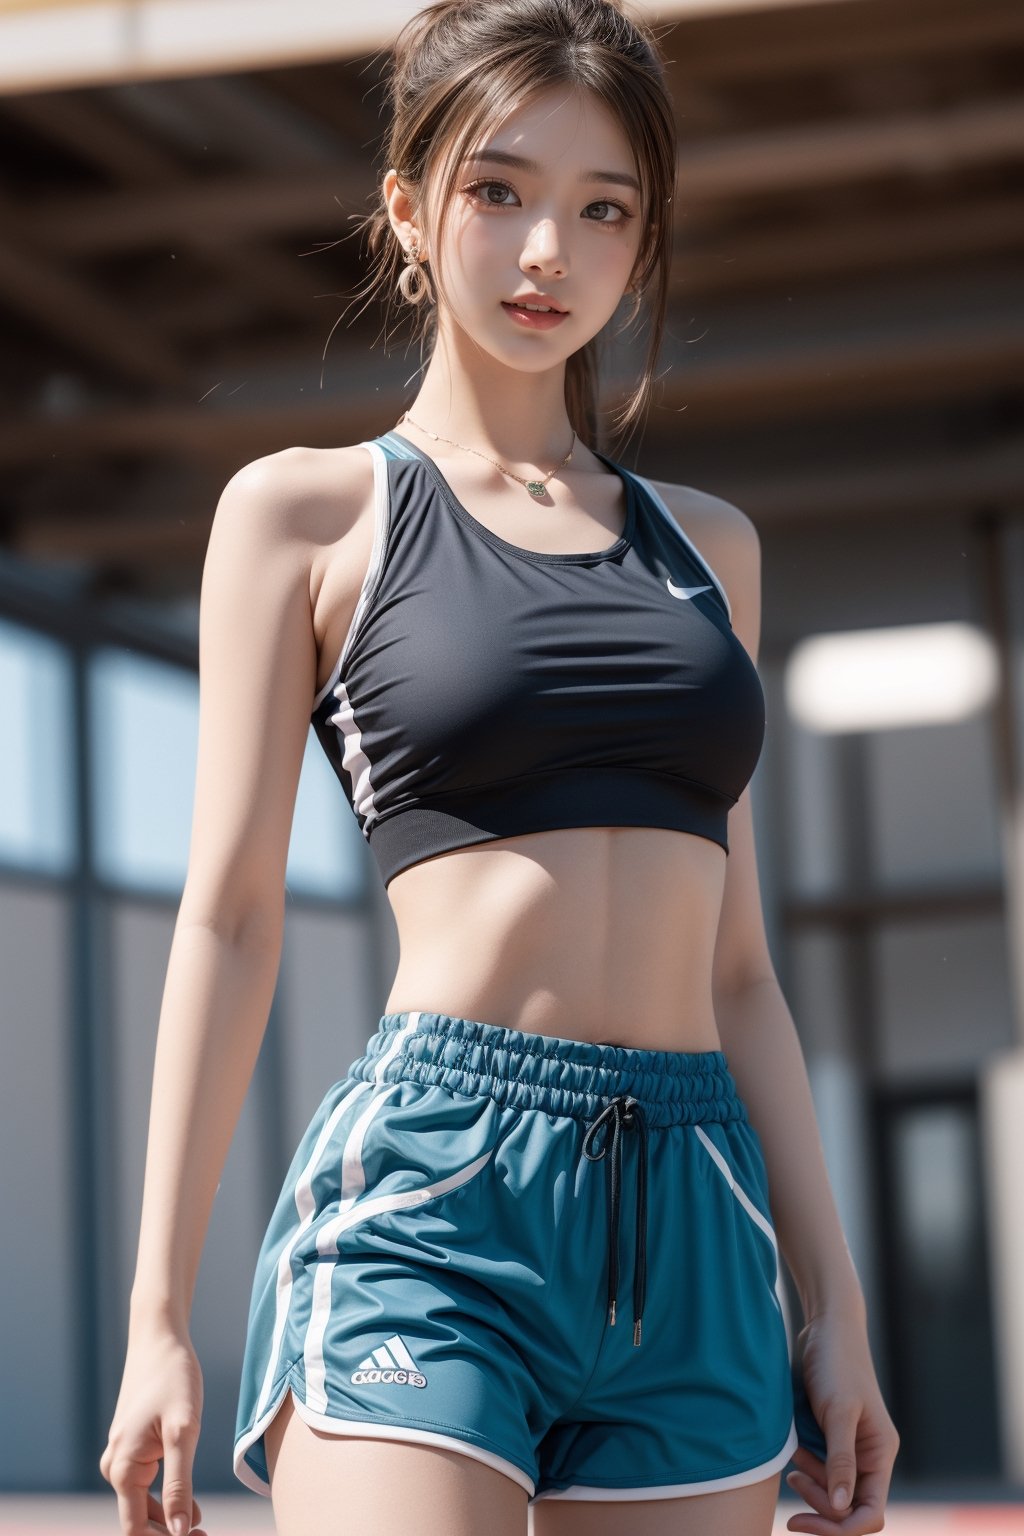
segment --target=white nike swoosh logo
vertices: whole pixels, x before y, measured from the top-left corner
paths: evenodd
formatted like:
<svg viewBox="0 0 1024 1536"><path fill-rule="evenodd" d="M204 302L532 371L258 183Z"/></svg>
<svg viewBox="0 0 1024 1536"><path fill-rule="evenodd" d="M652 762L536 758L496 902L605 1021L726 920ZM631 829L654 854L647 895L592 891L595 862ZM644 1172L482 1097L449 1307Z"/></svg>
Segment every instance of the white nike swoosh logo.
<svg viewBox="0 0 1024 1536"><path fill-rule="evenodd" d="M669 593L674 597L681 599L688 599L704 591L711 590L711 584L693 587L680 587L674 586L671 578L668 578L667 585Z"/></svg>

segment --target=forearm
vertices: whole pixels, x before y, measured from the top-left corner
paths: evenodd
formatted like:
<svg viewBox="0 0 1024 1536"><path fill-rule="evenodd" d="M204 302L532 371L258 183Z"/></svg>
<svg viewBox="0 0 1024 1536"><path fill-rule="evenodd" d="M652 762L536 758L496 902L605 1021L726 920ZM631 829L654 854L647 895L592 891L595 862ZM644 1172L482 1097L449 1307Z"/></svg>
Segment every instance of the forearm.
<svg viewBox="0 0 1024 1536"><path fill-rule="evenodd" d="M806 1319L834 1306L863 1314L863 1295L838 1216L826 1169L805 1063L792 1017L776 977L771 977L714 1000L723 1051L761 1142L768 1176L773 1219L779 1245L794 1278Z"/></svg>
<svg viewBox="0 0 1024 1536"><path fill-rule="evenodd" d="M211 1209L266 1027L280 960L280 925L272 920L258 933L230 938L203 924L178 919L170 954L156 1042L137 1264L131 1295L132 1325L158 1320L186 1330Z"/></svg>

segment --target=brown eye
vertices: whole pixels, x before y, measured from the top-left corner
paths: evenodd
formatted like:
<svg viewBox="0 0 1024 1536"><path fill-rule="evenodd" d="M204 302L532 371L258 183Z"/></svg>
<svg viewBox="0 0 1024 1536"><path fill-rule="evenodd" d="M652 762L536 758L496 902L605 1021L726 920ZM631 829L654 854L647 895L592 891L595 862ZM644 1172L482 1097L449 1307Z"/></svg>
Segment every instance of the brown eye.
<svg viewBox="0 0 1024 1536"><path fill-rule="evenodd" d="M594 219L589 219L588 222L616 225L623 225L634 216L621 204L606 199L589 204L589 208L610 209L616 209L622 217L615 219L606 218Z"/></svg>
<svg viewBox="0 0 1024 1536"><path fill-rule="evenodd" d="M510 194L514 191L506 182L485 179L472 183L464 189L468 193L477 194L482 188L485 192L489 189L496 188ZM486 206L500 207L509 205L504 199L497 200L485 195L476 199Z"/></svg>

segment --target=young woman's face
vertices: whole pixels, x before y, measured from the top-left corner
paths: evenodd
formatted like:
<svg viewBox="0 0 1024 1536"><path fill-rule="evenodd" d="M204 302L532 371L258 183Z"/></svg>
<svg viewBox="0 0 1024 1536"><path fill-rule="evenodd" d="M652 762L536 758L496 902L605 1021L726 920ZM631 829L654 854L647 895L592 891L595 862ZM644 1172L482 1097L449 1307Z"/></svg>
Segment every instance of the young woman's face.
<svg viewBox="0 0 1024 1536"><path fill-rule="evenodd" d="M561 362L599 332L614 313L628 285L641 242L640 193L636 162L620 123L596 97L553 86L505 119L499 128L484 136L460 167L442 249L442 274L452 306L452 315L438 314L441 327L450 318L493 357L521 370L540 371ZM541 325L519 318L511 302L533 294L547 296L566 316L557 322L540 315ZM534 163L529 167L509 164L509 155Z"/></svg>

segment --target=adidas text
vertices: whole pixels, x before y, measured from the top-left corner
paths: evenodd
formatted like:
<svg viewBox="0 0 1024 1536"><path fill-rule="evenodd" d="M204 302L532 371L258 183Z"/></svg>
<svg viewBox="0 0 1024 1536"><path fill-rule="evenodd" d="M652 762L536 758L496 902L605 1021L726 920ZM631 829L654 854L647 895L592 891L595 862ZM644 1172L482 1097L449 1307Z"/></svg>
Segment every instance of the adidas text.
<svg viewBox="0 0 1024 1536"><path fill-rule="evenodd" d="M369 1384L390 1383L424 1388L427 1384L426 1377L417 1371L398 1368L383 1368L374 1367L369 1369L358 1368L351 1376L351 1381L356 1384Z"/></svg>

